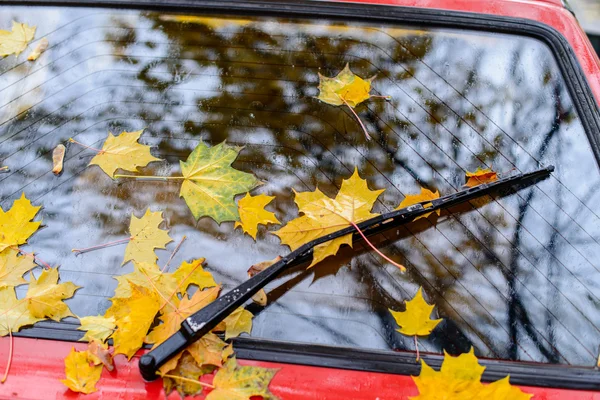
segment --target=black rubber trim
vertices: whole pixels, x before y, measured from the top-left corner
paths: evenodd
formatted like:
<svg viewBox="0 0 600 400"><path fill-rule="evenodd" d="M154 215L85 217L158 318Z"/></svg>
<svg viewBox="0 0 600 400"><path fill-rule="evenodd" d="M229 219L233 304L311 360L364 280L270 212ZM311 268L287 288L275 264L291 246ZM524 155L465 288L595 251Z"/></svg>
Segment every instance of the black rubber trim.
<svg viewBox="0 0 600 400"><path fill-rule="evenodd" d="M271 362L331 368L416 376L420 374L420 362L416 361L414 352L394 352L351 348L269 340L247 337L239 337L232 340L237 358ZM600 373L598 369L551 364L516 362L500 360L480 359L479 362L486 367L482 379L485 383L495 381L510 375L510 384L561 389L586 390L600 390ZM84 332L75 330L78 325L47 321L38 323L35 327L13 334L17 337L77 342L83 337ZM423 354L421 356L432 368L439 369L443 360L443 355Z"/></svg>
<svg viewBox="0 0 600 400"><path fill-rule="evenodd" d="M420 9L407 7L345 3L331 3L300 0L261 1L257 0L235 1L219 0L30 0L0 0L1 5L28 5L102 7L214 14L286 17L316 19L325 18L332 20L396 24L493 32L532 37L547 44L555 56L589 140L596 159L600 167L600 109L588 84L585 76L573 50L566 39L554 28L532 20L453 11ZM396 353L253 339L239 338L233 342L239 358L346 369L418 375L420 368L414 359L414 353ZM600 390L600 373L597 369L496 360L481 360L482 364L488 366L483 376L486 381L495 380L510 374L513 384L565 389ZM75 330L77 325L60 323L38 323L35 327L21 331L16 336L58 340L78 340L84 333ZM424 355L424 359L435 368L441 364L442 356Z"/></svg>
<svg viewBox="0 0 600 400"><path fill-rule="evenodd" d="M417 376L421 369L420 362L416 361L414 352L393 352L286 342L247 338L235 338L233 342L236 356L241 359L248 359L291 364L299 364L313 366ZM480 363L486 367L482 379L486 382L496 381L510 375L510 384L563 389L588 390L600 390L600 372L592 368L574 367L559 365L480 359ZM443 360L443 355L420 354L424 361L430 366L438 370Z"/></svg>

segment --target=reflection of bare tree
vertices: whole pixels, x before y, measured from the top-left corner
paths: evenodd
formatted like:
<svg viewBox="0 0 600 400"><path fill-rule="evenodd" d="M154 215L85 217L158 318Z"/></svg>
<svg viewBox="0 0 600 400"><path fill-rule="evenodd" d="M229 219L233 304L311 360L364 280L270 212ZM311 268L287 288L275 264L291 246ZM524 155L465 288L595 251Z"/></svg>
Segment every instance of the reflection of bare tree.
<svg viewBox="0 0 600 400"><path fill-rule="evenodd" d="M452 210L437 220L421 220L376 239L382 250L410 268L403 276L369 252L347 249L314 272L298 273L290 283L278 282L270 289L271 304L257 315L256 336L378 348L412 349L412 341L397 334L387 308L398 309L422 285L445 322L422 344L425 351L459 353L473 346L481 356L521 360L579 363L593 362L598 315L593 289L598 283L595 277L568 291L556 280L577 278L598 269L591 261L599 258L597 213L588 184L598 182L594 159L550 51L534 40L489 34L414 30L388 27L351 27L337 23L183 18L153 14L124 14L112 11L103 16L78 15L53 37L52 59L42 60L28 75L0 60L0 76L22 92L1 91L9 105L0 109L0 158L11 164L12 174L0 177L3 207L22 191L45 206L47 229L30 243L62 266L64 277L84 286L78 297L111 296L122 248L115 248L74 259L67 249L108 241L125 234L130 213L141 214L147 206L162 209L175 237L187 234L193 246L183 247L178 258L207 257L209 269L228 287L246 278L247 266L287 251L263 229L256 243L234 231L232 224L217 225L210 219L195 221L179 195L178 183L115 182L87 164L90 153L70 147L64 174L59 180L48 173L52 147L71 136L89 145L100 145L107 132L146 128L143 138L165 162L143 168L142 174L178 175L178 164L201 139L213 145L224 140L245 146L234 167L253 173L266 184L257 190L278 196L273 208L285 222L297 215L292 192L319 189L332 197L356 166L372 188L387 188L374 209L379 212L393 209L405 195L425 187L445 194L460 189L465 171L488 165L503 173L532 170L540 163L558 165L556 177L526 192ZM375 140L367 142L349 111L316 101L318 74L333 76L347 63L361 76L377 75L373 91L394 97L392 101L372 100L356 108ZM97 314L106 305L78 300L78 314ZM592 172L583 181L575 172L584 165ZM68 245L52 239L60 235Z"/></svg>

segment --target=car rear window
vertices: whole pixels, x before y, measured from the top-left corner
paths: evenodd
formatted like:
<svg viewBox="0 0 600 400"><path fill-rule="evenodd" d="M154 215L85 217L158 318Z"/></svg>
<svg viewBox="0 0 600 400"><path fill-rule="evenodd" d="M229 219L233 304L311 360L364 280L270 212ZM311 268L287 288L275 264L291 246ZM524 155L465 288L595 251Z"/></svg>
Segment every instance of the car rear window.
<svg viewBox="0 0 600 400"><path fill-rule="evenodd" d="M290 252L273 233L279 225L260 226L256 241L229 222L218 224L210 218L195 219L179 192L179 181L113 180L97 166L87 166L95 153L68 142L69 137L98 149L109 133L144 130L139 142L152 146L153 155L164 160L139 169L141 175L180 175L180 164L201 141L211 147L223 142L243 147L233 166L256 176L263 184L252 192L276 196L268 208L284 224L299 216L293 193L319 189L332 198L356 168L372 189L385 189L372 210L379 213L394 210L406 196L425 188L445 195L462 189L466 172L489 167L503 176L554 164L553 176L531 188L458 212L446 212L437 218L421 219L372 239L382 253L408 268L404 274L361 242L309 269L297 269L267 286L268 306L249 305L255 315L251 337L380 350L414 350L414 338L401 335L389 309L401 312L420 286L443 322L426 338L419 339L420 351L460 353L474 347L479 357L593 366L598 356L600 263L600 177L597 162L554 56L546 45L529 37L472 31L279 18L209 16L105 9L3 6L0 29L9 29L12 20L38 26L32 48L45 36L50 45L35 63L13 55L0 59L0 164L9 168L0 175L0 205L6 211L23 192L40 210L44 226L23 248L60 267L61 279L82 287L68 303L77 316L104 314L118 282L113 277L133 271L131 262L122 266L124 244L76 255L71 250L127 238L131 214L141 217L147 208L162 212L174 241L157 253L160 267L166 264L183 235L187 237L170 262L171 271L183 261L204 256L206 268L227 291L247 279L249 266ZM392 99L371 99L354 108L372 139L367 138L349 107L329 105L317 99L319 76L334 77L347 65L361 78L373 77L371 93ZM63 174L52 174L52 151L59 143L67 146ZM61 322L76 328L76 318Z"/></svg>

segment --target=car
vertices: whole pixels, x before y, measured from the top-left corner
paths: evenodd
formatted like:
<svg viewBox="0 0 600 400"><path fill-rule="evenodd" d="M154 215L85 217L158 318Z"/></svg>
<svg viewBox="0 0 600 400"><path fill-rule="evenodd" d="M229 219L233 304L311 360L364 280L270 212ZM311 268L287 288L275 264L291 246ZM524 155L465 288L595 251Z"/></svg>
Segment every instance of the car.
<svg viewBox="0 0 600 400"><path fill-rule="evenodd" d="M570 8L560 0L374 0L317 1L114 0L8 1L0 7L0 160L0 375L0 398L172 398L194 394L208 398L357 399L444 398L450 391L460 398L600 399L600 296L600 168L600 60ZM407 329L419 316L421 323L414 330Z"/></svg>

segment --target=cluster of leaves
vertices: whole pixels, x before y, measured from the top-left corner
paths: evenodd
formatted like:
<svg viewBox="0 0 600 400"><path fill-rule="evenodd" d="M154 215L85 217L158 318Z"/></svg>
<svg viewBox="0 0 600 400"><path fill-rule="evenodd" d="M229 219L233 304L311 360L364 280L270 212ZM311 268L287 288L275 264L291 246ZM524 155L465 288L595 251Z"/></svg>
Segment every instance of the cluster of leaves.
<svg viewBox="0 0 600 400"><path fill-rule="evenodd" d="M26 252L19 248L39 229L42 221L33 221L41 206L33 206L23 193L21 197L13 203L11 208L6 211L0 208L0 336L12 335L23 327L45 319L59 321L65 317L74 316L63 300L72 297L78 287L71 282L59 283L59 269L47 266L36 279L32 271L36 266L36 256ZM18 299L16 295L15 287L28 284L28 288L24 298ZM29 282L22 277L29 272ZM6 379L8 367L2 381Z"/></svg>
<svg viewBox="0 0 600 400"><path fill-rule="evenodd" d="M13 21L11 31L4 30L0 30L0 57L13 55L17 56L24 51L35 36L36 28L35 26L29 26L26 24ZM30 61L35 61L48 46L48 42L46 38L42 38L26 59Z"/></svg>
<svg viewBox="0 0 600 400"><path fill-rule="evenodd" d="M75 392L94 393L103 368L112 369L112 357L121 354L130 359L146 343L156 347L178 331L183 320L218 298L221 287L203 267L203 258L182 263L174 272L167 272L168 263L160 269L154 249L164 249L172 240L167 230L159 228L163 223L162 213L147 210L142 217L130 216L129 237L117 242L127 243L122 264L133 262L134 272L114 277L118 282L110 307L103 315L82 317L80 329L89 345L86 351L72 351L65 360L65 385ZM162 160L152 155L149 147L138 142L144 130L108 135L101 149L95 149L74 140L69 140L97 152L91 161L113 179L132 178L181 181L180 194L196 219L208 217L219 223L232 221L256 241L258 225L281 224L275 214L265 209L275 197L262 194L252 196L250 192L261 184L254 175L231 167L242 148L221 143L212 147L200 142L185 161L180 161L181 176L146 176L117 174L118 170L138 172L138 168ZM38 211L23 195L7 213L0 209L0 335L6 335L45 318L57 320L73 315L63 300L72 296L78 287L69 282L59 284L58 268L48 268L36 279L31 273L29 283L22 276L35 267L35 257L18 249L38 229L41 222L31 222ZM240 307L211 332L176 355L159 370L167 394L176 389L182 396L201 394L204 387L209 387L208 400L247 399L253 396L275 399L267 387L277 370L238 365L228 340L252 329L252 313ZM356 169L351 177L345 180L334 199L320 191L294 192L299 215L273 234L293 250L315 239L353 225L361 236L357 224L378 215L371 210L384 189L371 190ZM508 378L486 386L479 383L483 370L472 352L453 359L447 356L439 374L423 363L421 376L414 378L420 392L418 399L508 398L525 399L531 397L510 386ZM352 73L347 64L337 76L330 78L320 75L318 99L333 106L347 106L356 118L368 140L370 135L353 108L373 97L370 93L372 78L364 79ZM441 320L429 319L434 307L426 303L421 287L403 312L390 311L400 327L399 333L415 337L429 335ZM14 22L12 31L0 31L0 56L18 55L25 50L35 34L35 28ZM352 246L352 233L314 247L311 267L337 253L342 245ZM420 193L407 195L397 208L419 203L426 207L440 194L423 188ZM466 174L468 187L497 180L497 174L488 169ZM66 147L58 145L53 155L54 173L60 174ZM251 276L272 265L277 259L256 264L247 272ZM28 58L34 61L49 44L44 38ZM24 299L17 299L14 287L28 283L29 288ZM259 304L266 305L266 293L262 290L252 298ZM365 237L365 241L381 256L401 269L406 269L378 251ZM448 395L440 395L439 388L448 388ZM77 251L81 252L104 247L100 245ZM206 383L205 376L213 376L212 384ZM106 344L110 339L113 345L112 354ZM225 341L214 333L225 332Z"/></svg>
<svg viewBox="0 0 600 400"><path fill-rule="evenodd" d="M125 253L123 264L132 261L134 272L114 277L119 282L111 300L112 304L104 315L82 317L80 329L87 332L82 340L96 341L102 345L109 339L113 341L114 355L123 354L129 359L146 343L157 346L178 331L183 320L195 312L217 299L221 288L215 281L211 274L203 268L204 259L185 261L173 272L166 272L165 266L161 269L156 263L155 248L164 248L171 240L168 231L158 228L163 222L161 213L148 210L140 219L132 215L129 230L131 235ZM194 395L202 392L203 385L197 381L201 376L212 373L227 364L228 374L237 369L235 360L228 360L233 353L232 347L213 332L225 331L225 341L252 329L252 313L240 307L211 332L188 347L159 369L167 394L176 389L181 395ZM87 376L81 378L76 368L69 368L69 363L83 363L82 368L92 368L89 358L82 355L67 361L66 368L67 380L74 391L81 387L90 390L96 383ZM258 368L252 368L245 373L249 376L274 373ZM245 390L254 391L249 395L258 395L260 391L245 386ZM194 293L189 292L192 287L197 288ZM94 372L94 378L99 380L99 375ZM231 390L237 389L229 382Z"/></svg>
<svg viewBox="0 0 600 400"><path fill-rule="evenodd" d="M485 368L480 365L472 348L469 352L453 357L446 353L440 371L435 371L422 360L421 374L413 379L419 391L419 395L410 399L415 400L468 400L472 399L501 400L529 400L533 395L524 393L517 387L511 386L509 382L509 376L487 385L481 384L481 378Z"/></svg>

